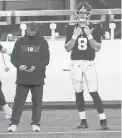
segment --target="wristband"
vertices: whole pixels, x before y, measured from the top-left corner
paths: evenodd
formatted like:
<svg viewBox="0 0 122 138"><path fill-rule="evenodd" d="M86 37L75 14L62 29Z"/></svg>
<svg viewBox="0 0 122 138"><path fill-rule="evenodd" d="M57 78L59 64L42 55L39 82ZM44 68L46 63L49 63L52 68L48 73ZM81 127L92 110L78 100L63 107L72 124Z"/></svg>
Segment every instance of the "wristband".
<svg viewBox="0 0 122 138"><path fill-rule="evenodd" d="M71 37L75 40L78 38L76 37L78 36L74 35Z"/></svg>
<svg viewBox="0 0 122 138"><path fill-rule="evenodd" d="M93 39L93 36L91 34L87 36L88 40L89 40Z"/></svg>

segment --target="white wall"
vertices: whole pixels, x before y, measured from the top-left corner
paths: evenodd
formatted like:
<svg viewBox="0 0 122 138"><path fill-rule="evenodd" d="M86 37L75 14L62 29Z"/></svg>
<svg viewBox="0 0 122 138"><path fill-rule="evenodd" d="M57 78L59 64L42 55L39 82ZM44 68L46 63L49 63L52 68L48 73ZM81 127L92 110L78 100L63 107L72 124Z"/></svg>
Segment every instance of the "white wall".
<svg viewBox="0 0 122 138"><path fill-rule="evenodd" d="M64 49L64 41L48 41L50 46L51 58L50 63L47 68L47 77L45 81L46 84L44 88L44 101L71 101L75 100L74 94L71 83L70 76L70 72L66 71L64 73L63 69L69 69L70 67L70 62L69 53L67 53ZM99 85L99 92L103 100L121 100L120 76L120 68L121 70L120 63L120 58L122 58L120 54L120 50L122 50L121 45L121 41L119 40L114 40L112 41L108 40L104 40L102 46L101 50L97 53L96 60L96 67L98 75ZM15 93L15 88L16 70L13 66L9 61L9 58L6 54L5 59L7 63L10 68L10 72L5 72L3 69L4 66L1 62L2 67L1 69L3 86L3 90L7 101L9 102L13 102ZM12 50L14 42L2 42L3 46L7 47L8 49ZM90 101L92 100L88 93L86 88L85 95L85 100ZM29 103L31 95L29 94L27 100ZM0 56L0 62L1 60L1 54Z"/></svg>

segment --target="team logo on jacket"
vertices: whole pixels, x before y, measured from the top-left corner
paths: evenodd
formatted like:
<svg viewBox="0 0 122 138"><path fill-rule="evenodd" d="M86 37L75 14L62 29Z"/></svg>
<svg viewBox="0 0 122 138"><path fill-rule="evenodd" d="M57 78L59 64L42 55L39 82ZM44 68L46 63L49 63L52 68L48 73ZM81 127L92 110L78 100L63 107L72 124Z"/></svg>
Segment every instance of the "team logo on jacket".
<svg viewBox="0 0 122 138"><path fill-rule="evenodd" d="M22 45L22 52L39 52L40 48L40 46L30 45Z"/></svg>

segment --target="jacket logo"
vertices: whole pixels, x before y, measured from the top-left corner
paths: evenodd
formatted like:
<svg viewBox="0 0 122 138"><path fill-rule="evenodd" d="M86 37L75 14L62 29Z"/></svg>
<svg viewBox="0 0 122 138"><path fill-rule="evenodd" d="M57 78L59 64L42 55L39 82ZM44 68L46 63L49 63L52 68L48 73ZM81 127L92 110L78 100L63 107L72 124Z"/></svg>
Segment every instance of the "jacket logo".
<svg viewBox="0 0 122 138"><path fill-rule="evenodd" d="M22 47L22 52L39 52L40 48L40 46L28 45L22 45L21 49Z"/></svg>

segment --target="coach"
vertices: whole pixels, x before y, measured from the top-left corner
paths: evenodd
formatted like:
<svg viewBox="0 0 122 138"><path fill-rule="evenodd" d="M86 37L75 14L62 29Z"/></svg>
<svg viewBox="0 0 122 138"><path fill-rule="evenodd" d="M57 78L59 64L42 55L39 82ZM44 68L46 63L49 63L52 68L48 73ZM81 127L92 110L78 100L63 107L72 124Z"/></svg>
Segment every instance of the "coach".
<svg viewBox="0 0 122 138"><path fill-rule="evenodd" d="M24 106L29 90L30 89L32 96L32 123L31 121L32 131L36 132L41 130L39 126L40 124L41 113L42 107L43 87L44 83L46 67L49 63L49 49L48 44L44 37L40 36L40 33L39 26L35 23L32 22L28 24L25 36L17 40L15 44L12 52L11 59L12 64L16 67L17 71L16 88L16 94L14 99L14 103L11 121L11 123L8 129L9 132L15 132L20 121L20 119Z"/></svg>

